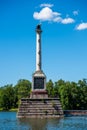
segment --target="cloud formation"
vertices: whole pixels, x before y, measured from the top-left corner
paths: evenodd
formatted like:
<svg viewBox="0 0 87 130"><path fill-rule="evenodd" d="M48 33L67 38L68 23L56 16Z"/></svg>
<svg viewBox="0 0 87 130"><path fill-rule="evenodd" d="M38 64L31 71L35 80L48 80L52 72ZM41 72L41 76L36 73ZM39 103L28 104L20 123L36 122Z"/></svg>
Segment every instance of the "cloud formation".
<svg viewBox="0 0 87 130"><path fill-rule="evenodd" d="M78 15L79 11L77 10L78 11L73 11L73 15L76 16Z"/></svg>
<svg viewBox="0 0 87 130"><path fill-rule="evenodd" d="M54 6L53 4L45 3L42 4L38 7L41 7L41 10L38 12L34 12L33 17L34 19L39 20L42 22L46 21L51 22L65 24L71 24L76 22L74 18L73 18L68 15L67 14L65 18L63 18L61 13L57 12L55 12L50 8ZM87 29L87 23L83 23L85 22L81 23L74 28L77 30L83 30ZM74 10L73 13L74 16L77 16L79 14L79 10Z"/></svg>
<svg viewBox="0 0 87 130"><path fill-rule="evenodd" d="M66 24L74 23L76 21L72 18L64 18L66 19L62 19L61 23Z"/></svg>
<svg viewBox="0 0 87 130"><path fill-rule="evenodd" d="M51 4L46 3L42 4L41 3L40 7L53 7L55 5Z"/></svg>
<svg viewBox="0 0 87 130"><path fill-rule="evenodd" d="M47 7L43 7L45 8L42 8L40 12L34 12L33 16L34 18L34 19L42 21L43 21L57 22L58 23L59 22L63 24L68 24L73 23L76 21L72 18L70 18L68 17L63 19L61 16L61 13L57 12L54 12L51 8Z"/></svg>
<svg viewBox="0 0 87 130"><path fill-rule="evenodd" d="M85 22L82 23L77 26L76 25L76 30L83 30L87 29L87 23L83 23Z"/></svg>
<svg viewBox="0 0 87 130"><path fill-rule="evenodd" d="M33 17L38 20L45 21L55 21L61 14L57 12L53 12L52 9L49 8L49 7L45 7L39 12L34 12Z"/></svg>

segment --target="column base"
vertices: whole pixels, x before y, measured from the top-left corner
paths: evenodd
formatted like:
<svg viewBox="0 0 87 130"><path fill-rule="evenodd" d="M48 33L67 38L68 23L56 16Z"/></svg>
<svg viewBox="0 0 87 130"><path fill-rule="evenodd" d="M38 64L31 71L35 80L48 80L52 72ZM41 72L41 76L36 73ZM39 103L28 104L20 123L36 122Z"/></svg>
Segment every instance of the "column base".
<svg viewBox="0 0 87 130"><path fill-rule="evenodd" d="M30 98L33 99L47 99L48 98L48 94L46 90L40 90L42 91L38 90L33 90L30 95Z"/></svg>

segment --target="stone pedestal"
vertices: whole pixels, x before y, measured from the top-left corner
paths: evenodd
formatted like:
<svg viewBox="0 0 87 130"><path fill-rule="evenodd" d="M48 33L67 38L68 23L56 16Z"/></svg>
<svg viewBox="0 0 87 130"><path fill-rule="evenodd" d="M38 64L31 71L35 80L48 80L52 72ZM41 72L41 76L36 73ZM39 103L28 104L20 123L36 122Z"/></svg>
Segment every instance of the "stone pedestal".
<svg viewBox="0 0 87 130"><path fill-rule="evenodd" d="M41 99L48 98L48 95L46 89L46 77L44 73L42 72L44 71L39 70L41 71L36 71L33 75L32 89L32 91L30 95L30 98L35 99Z"/></svg>
<svg viewBox="0 0 87 130"><path fill-rule="evenodd" d="M42 72L44 71L39 70L41 71L36 71L33 75L32 89L32 91L41 91L46 90L46 77L44 73Z"/></svg>
<svg viewBox="0 0 87 130"><path fill-rule="evenodd" d="M30 99L47 99L48 97L47 91L43 90L45 91L32 91L30 95Z"/></svg>
<svg viewBox="0 0 87 130"><path fill-rule="evenodd" d="M28 98L25 98L21 99L21 102L18 113L17 112L17 117L20 118L59 118L64 116L63 113L63 111L60 103L59 98L55 98L39 99L34 98L32 99Z"/></svg>

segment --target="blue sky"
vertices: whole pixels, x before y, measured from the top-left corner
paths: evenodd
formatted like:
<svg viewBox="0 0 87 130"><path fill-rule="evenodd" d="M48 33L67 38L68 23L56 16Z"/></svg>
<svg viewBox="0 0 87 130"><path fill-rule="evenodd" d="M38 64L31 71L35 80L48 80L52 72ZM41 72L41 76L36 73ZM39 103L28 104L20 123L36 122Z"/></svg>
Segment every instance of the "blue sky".
<svg viewBox="0 0 87 130"><path fill-rule="evenodd" d="M87 23L87 1L85 0L62 0L64 1L58 0L31 0L33 1L27 0L4 0L2 1L0 0L0 86L2 86L8 84L13 84L15 85L19 79L27 79L31 81L32 81L32 73L35 72L35 66L36 38L35 29L37 24L40 23L42 24L42 31L43 29L42 38L42 68L47 77L47 80L51 79L55 82L61 78L64 80L69 81L73 81L77 82L79 80L87 77Z"/></svg>

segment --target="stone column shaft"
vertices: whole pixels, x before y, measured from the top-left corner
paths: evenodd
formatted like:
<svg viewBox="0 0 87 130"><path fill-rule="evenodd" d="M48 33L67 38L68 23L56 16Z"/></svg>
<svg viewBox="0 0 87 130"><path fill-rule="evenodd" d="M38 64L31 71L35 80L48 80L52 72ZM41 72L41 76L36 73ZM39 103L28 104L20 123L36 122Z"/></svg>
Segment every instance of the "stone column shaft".
<svg viewBox="0 0 87 130"><path fill-rule="evenodd" d="M43 32L39 29L37 29L36 32L36 71L40 71L41 69L41 32Z"/></svg>

